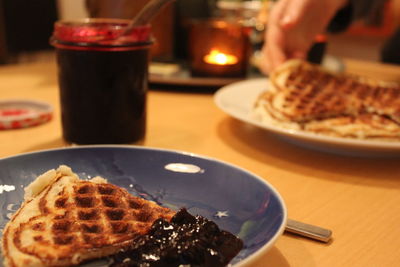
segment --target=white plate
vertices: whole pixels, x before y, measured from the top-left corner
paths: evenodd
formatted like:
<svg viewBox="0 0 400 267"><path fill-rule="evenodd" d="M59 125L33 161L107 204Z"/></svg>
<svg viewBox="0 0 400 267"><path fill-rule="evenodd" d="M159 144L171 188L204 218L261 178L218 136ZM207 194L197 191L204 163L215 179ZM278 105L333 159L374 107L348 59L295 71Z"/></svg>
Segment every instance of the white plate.
<svg viewBox="0 0 400 267"><path fill-rule="evenodd" d="M262 91L267 90L267 78L247 80L231 84L221 88L215 93L214 98L216 105L222 110L233 117L242 121L264 129L279 136L289 142L305 147L327 152L343 154L353 156L363 156L367 157L384 156L400 156L400 142L390 142L371 140L362 140L346 138L332 137L303 131L291 130L259 122L249 115L256 99Z"/></svg>

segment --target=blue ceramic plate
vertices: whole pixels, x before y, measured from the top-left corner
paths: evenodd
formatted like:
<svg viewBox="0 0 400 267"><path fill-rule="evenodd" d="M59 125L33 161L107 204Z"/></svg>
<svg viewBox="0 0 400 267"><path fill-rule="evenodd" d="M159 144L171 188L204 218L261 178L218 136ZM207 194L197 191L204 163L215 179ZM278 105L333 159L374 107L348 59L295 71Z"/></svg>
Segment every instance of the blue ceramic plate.
<svg viewBox="0 0 400 267"><path fill-rule="evenodd" d="M109 182L128 189L131 193L156 202L164 206L177 210L182 207L186 207L191 214L204 216L216 222L220 228L229 231L238 236L244 241L244 249L231 261L234 266L249 266L251 262L268 250L282 233L286 223L287 213L285 205L279 193L269 184L255 175L238 167L216 160L195 155L189 153L129 146L84 146L78 147L42 151L18 155L13 157L0 159L0 229L4 228L12 213L17 210L23 198L23 188L39 175L62 164L70 166L82 179L99 175L108 179Z"/></svg>

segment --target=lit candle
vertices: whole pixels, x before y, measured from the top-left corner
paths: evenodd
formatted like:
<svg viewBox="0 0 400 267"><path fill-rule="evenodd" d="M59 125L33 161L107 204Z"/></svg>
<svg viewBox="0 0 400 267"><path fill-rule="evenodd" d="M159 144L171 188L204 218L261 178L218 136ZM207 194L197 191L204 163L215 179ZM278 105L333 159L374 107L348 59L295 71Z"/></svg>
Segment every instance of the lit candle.
<svg viewBox="0 0 400 267"><path fill-rule="evenodd" d="M226 54L221 52L217 49L212 49L209 54L205 55L203 59L206 63L210 64L223 65L232 65L237 63L238 61L237 57L233 55Z"/></svg>
<svg viewBox="0 0 400 267"><path fill-rule="evenodd" d="M208 19L204 20L195 20L190 24L189 37L189 55L191 76L197 77L231 77L229 78L245 77L247 73L248 57L251 47L249 39L249 29L241 24L235 22L218 19Z"/></svg>

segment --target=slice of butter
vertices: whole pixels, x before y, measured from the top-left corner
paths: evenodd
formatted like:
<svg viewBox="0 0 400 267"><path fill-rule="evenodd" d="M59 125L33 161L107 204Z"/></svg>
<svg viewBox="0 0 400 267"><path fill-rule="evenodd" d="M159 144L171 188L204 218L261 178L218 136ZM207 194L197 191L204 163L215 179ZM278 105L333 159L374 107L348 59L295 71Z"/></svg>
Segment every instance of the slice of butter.
<svg viewBox="0 0 400 267"><path fill-rule="evenodd" d="M93 178L88 181L98 184L101 184L108 183L108 182L105 178L98 176L97 176Z"/></svg>
<svg viewBox="0 0 400 267"><path fill-rule="evenodd" d="M25 201L26 201L33 198L39 194L49 185L53 183L56 179L58 177L61 175L66 175L71 176L75 179L79 179L76 174L72 172L71 168L65 165L60 165L58 169L57 170L53 169L50 170L39 176L31 183L26 187L24 189L25 192L24 197Z"/></svg>

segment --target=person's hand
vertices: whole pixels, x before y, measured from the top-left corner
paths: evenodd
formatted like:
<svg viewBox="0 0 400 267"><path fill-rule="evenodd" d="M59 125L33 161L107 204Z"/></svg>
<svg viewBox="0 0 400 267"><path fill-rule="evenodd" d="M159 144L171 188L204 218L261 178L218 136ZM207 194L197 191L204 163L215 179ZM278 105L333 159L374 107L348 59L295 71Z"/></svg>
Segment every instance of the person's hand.
<svg viewBox="0 0 400 267"><path fill-rule="evenodd" d="M279 0L272 8L267 27L265 38L265 44L262 50L263 57L261 67L262 71L266 74L272 71L278 66L289 59L296 58L305 59L308 51L313 43L315 38L319 34L324 33L326 28L330 21L339 9L343 7L347 4L348 0Z"/></svg>

